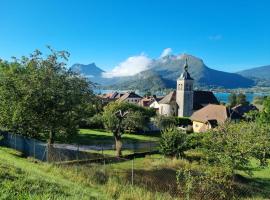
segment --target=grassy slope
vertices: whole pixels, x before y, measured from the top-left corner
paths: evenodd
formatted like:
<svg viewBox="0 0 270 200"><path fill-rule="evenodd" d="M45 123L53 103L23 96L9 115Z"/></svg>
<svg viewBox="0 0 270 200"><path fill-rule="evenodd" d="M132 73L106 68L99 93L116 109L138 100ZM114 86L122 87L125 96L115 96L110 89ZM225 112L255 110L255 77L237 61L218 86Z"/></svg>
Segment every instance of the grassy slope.
<svg viewBox="0 0 270 200"><path fill-rule="evenodd" d="M80 134L71 139L70 142L73 143L85 145L95 145L110 144L114 144L114 138L112 134L112 133L104 131L95 130L87 129L81 129L80 132ZM158 141L158 137L154 136L133 134L130 134L127 133L123 135L123 143L137 143L141 142Z"/></svg>
<svg viewBox="0 0 270 200"><path fill-rule="evenodd" d="M37 163L33 161L21 158L19 153L15 151L5 148L0 148L0 199L105 199L101 194L103 193L96 188L92 187L87 187L81 184L75 183L70 180L66 179L62 174L63 174L62 170L51 165L42 163Z"/></svg>

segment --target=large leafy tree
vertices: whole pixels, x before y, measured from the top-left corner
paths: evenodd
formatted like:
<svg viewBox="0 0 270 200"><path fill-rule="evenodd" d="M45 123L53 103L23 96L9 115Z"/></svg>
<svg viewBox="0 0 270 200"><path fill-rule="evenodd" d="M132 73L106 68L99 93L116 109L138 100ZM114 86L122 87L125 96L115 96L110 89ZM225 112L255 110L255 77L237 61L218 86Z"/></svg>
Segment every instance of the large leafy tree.
<svg viewBox="0 0 270 200"><path fill-rule="evenodd" d="M255 122L241 122L239 123L227 123L218 127L218 128L211 131L206 136L204 140L204 145L206 152L207 157L209 162L221 166L226 166L231 169L231 172L233 175L235 170L249 170L250 159L253 158L260 160L262 165L266 165L266 157L270 152L270 138L269 131L270 127L268 124L264 124Z"/></svg>
<svg viewBox="0 0 270 200"><path fill-rule="evenodd" d="M263 102L263 109L261 113L260 114L260 121L264 123L270 123L270 97L267 97Z"/></svg>
<svg viewBox="0 0 270 200"><path fill-rule="evenodd" d="M122 136L127 130L131 131L132 130L136 130L141 129L139 130L147 129L147 126L150 121L150 118L155 115L155 110L142 107L141 107L137 105L123 102L116 102L118 101L110 103L108 105L104 107L103 118L105 128L112 132L115 138L116 156L119 157L122 155L121 148L122 150Z"/></svg>
<svg viewBox="0 0 270 200"><path fill-rule="evenodd" d="M43 56L41 52L35 51L29 58L25 57L19 60L16 59L11 63L0 61L0 126L8 130L33 137L44 137L48 138L48 144L54 143L55 137L68 137L77 133L80 120L87 115L86 111L93 101L94 98L91 87L91 83L84 78L68 70L65 63L69 55L66 51L55 51L50 48L50 53L47 57Z"/></svg>

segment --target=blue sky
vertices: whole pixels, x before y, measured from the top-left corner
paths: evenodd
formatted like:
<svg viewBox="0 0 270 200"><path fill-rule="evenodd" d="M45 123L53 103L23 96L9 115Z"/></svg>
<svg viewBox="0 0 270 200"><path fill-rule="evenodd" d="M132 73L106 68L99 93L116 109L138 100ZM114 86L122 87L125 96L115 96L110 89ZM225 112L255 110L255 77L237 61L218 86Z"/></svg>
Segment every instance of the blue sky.
<svg viewBox="0 0 270 200"><path fill-rule="evenodd" d="M68 50L71 54L69 64L78 63L86 64L94 62L100 67L109 71L125 62L128 58L142 55L151 58L158 58L164 49L170 48L174 54L187 53L202 58L209 67L220 70L234 72L242 69L270 64L270 0L226 0L221 1L215 0L107 0L19 0L0 0L0 58L8 59L12 56L18 56L27 55L36 49L45 50L45 45L50 45L58 50Z"/></svg>

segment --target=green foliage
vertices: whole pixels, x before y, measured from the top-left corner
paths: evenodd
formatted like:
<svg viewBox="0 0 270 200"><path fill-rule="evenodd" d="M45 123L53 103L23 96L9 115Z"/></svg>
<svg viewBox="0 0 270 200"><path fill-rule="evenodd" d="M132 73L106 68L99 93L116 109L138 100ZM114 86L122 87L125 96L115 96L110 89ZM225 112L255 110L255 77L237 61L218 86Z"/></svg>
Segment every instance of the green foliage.
<svg viewBox="0 0 270 200"><path fill-rule="evenodd" d="M270 97L268 97L264 100L263 105L263 111L261 113L260 117L260 121L264 122L265 123L270 123Z"/></svg>
<svg viewBox="0 0 270 200"><path fill-rule="evenodd" d="M184 156L184 151L187 150L188 145L187 142L187 134L182 130L180 130L176 127L170 127L172 128L167 128L164 130L162 132L160 140L160 149L161 153L167 156L171 156L182 157Z"/></svg>
<svg viewBox="0 0 270 200"><path fill-rule="evenodd" d="M87 119L86 126L84 126L88 128L99 129L103 129L104 127L103 121L103 117L102 114L98 113L99 114L95 114L94 116Z"/></svg>
<svg viewBox="0 0 270 200"><path fill-rule="evenodd" d="M164 129L168 128L172 126L176 126L177 125L177 121L176 117L172 116L169 116L159 115L155 118L155 122L154 120L156 126L161 130L166 130Z"/></svg>
<svg viewBox="0 0 270 200"><path fill-rule="evenodd" d="M247 102L246 97L246 95L242 93L239 93L236 98L237 105L241 104L242 105L246 105L250 102Z"/></svg>
<svg viewBox="0 0 270 200"><path fill-rule="evenodd" d="M255 96L253 100L253 104L262 105L263 105L264 100L268 97L262 96Z"/></svg>
<svg viewBox="0 0 270 200"><path fill-rule="evenodd" d="M188 163L178 170L176 175L177 183L179 189L185 198L186 199L232 199L234 196L234 192L232 188L233 183L231 173L223 167L212 167L205 165L200 165L200 167L195 167Z"/></svg>
<svg viewBox="0 0 270 200"><path fill-rule="evenodd" d="M117 102L112 102L108 104L108 105L104 107L103 118L104 124L106 129L112 132L119 128L119 125L121 126L120 129L121 134L123 134L125 130L127 130L146 129L151 117L155 115L155 111L152 110L154 109L145 108L134 104L123 102L119 102L115 101ZM123 112L128 112L127 117L119 124L119 119L116 114L119 111Z"/></svg>
<svg viewBox="0 0 270 200"><path fill-rule="evenodd" d="M108 104L108 105L104 107L103 118L104 125L106 129L112 132L115 138L116 146L116 153L117 157L121 156L122 141L121 140L123 134L124 134L125 130L129 130L130 131L140 129L142 130L147 129L148 124L150 121L150 119L155 113L154 109L145 108L137 105L125 102L121 102L117 101L116 102L112 102Z"/></svg>
<svg viewBox="0 0 270 200"><path fill-rule="evenodd" d="M207 133L190 133L192 134L188 134L187 139L187 141L188 149L192 149L201 148L203 147L204 138L206 137Z"/></svg>
<svg viewBox="0 0 270 200"><path fill-rule="evenodd" d="M68 137L77 133L78 124L87 114L86 110L93 100L93 96L90 83L85 79L67 69L65 62L69 54L66 52L57 52L51 49L51 54L44 58L39 50L35 52L28 58L24 57L20 60L16 60L10 63L0 61L0 126L11 131L33 137L45 137L49 138L52 144L55 137Z"/></svg>
<svg viewBox="0 0 270 200"><path fill-rule="evenodd" d="M233 93L232 92L228 98L228 102L231 108L232 107L233 107L240 104L242 105L246 105L250 103L246 100L246 96L242 93L237 94Z"/></svg>
<svg viewBox="0 0 270 200"><path fill-rule="evenodd" d="M204 141L204 145L206 152L208 162L218 166L225 166L230 169L232 174L233 174L235 170L244 170L249 173L250 171L250 159L255 158L260 160L262 165L265 165L266 155L270 152L268 147L270 144L269 125L252 122L242 122L240 123L229 123L219 126L217 129L211 130L209 134L205 137Z"/></svg>
<svg viewBox="0 0 270 200"><path fill-rule="evenodd" d="M176 122L178 126L185 126L192 125L192 122L189 118L185 117L176 117Z"/></svg>

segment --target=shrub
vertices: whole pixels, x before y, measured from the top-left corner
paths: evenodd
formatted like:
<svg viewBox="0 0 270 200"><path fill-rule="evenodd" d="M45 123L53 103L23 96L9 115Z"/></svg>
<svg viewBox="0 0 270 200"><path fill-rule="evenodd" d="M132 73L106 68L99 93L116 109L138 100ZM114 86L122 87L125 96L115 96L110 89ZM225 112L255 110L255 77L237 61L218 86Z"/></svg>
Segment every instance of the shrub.
<svg viewBox="0 0 270 200"><path fill-rule="evenodd" d="M160 115L156 117L155 120L155 124L159 129L163 130L172 126L176 126L177 125L177 121L175 117L173 116L166 116Z"/></svg>
<svg viewBox="0 0 270 200"><path fill-rule="evenodd" d="M176 128L178 127L170 127L172 128L168 128L162 131L160 142L160 150L164 155L169 156L183 157L184 151L187 150L187 134L182 130Z"/></svg>
<svg viewBox="0 0 270 200"><path fill-rule="evenodd" d="M188 118L184 117L175 117L176 121L176 125L181 126L185 126L185 127L189 125L192 125L192 121Z"/></svg>
<svg viewBox="0 0 270 200"><path fill-rule="evenodd" d="M104 128L102 115L101 114L97 114L87 120L87 127L90 128L98 129L102 129Z"/></svg>

